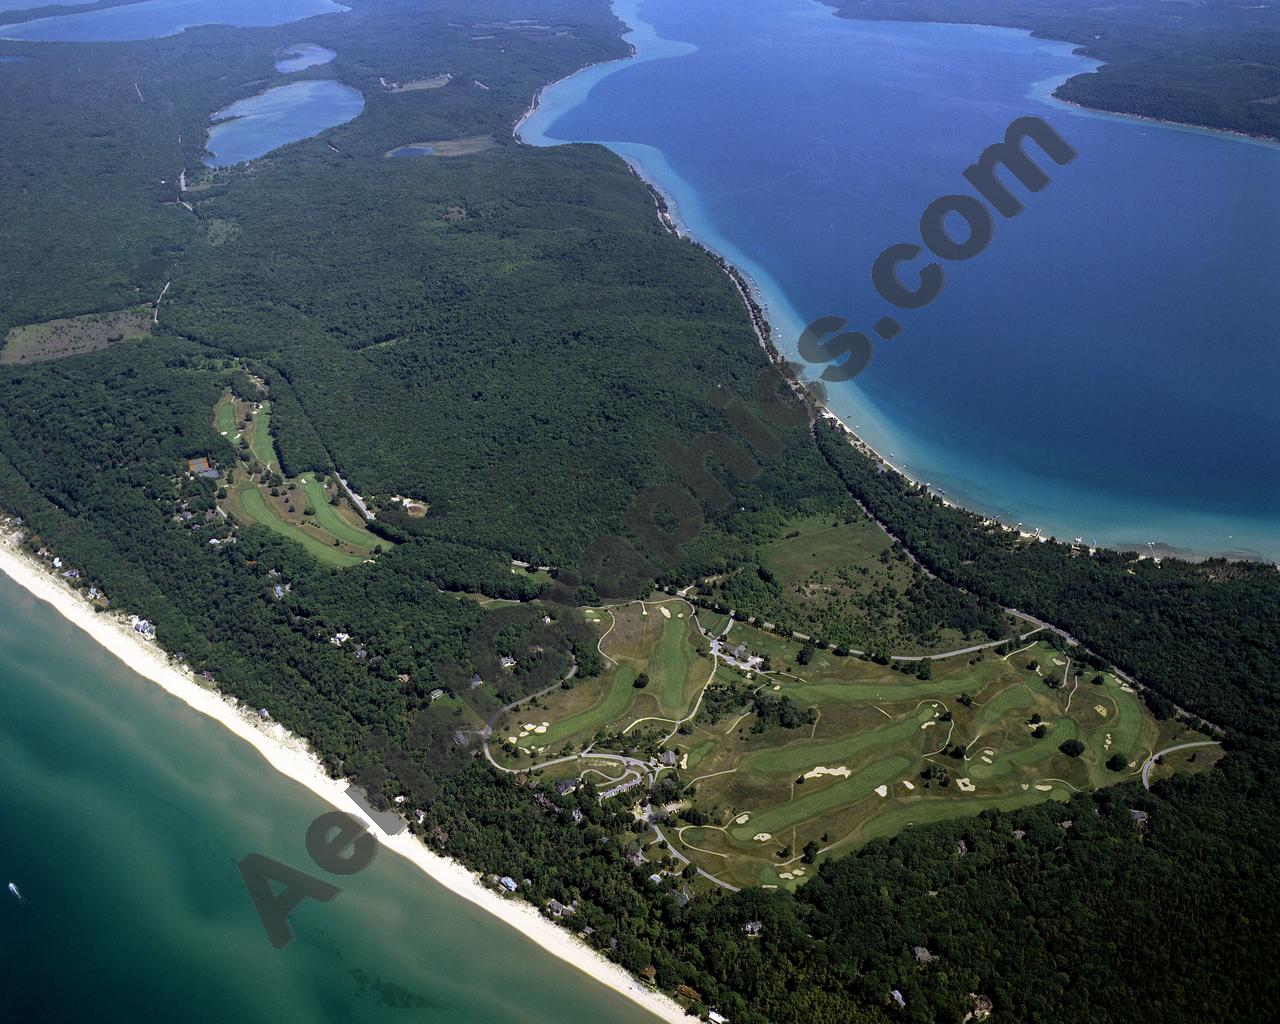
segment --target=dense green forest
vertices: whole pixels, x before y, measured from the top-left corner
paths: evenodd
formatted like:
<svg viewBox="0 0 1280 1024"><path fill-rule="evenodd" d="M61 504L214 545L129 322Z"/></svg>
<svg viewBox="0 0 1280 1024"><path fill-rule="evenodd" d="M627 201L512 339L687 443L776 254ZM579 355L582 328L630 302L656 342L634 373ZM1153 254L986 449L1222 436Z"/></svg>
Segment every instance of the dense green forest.
<svg viewBox="0 0 1280 1024"><path fill-rule="evenodd" d="M378 801L399 792L426 811L424 838L474 868L530 878L529 899L580 900L574 926L631 970L654 964L661 987L691 986L737 1024L961 1020L982 996L1008 1021L1266 1019L1277 997L1275 908L1280 895L1279 578L1272 567L1076 556L1058 545L1023 545L921 495L819 426L815 442L798 401L777 400L786 415L744 419L766 360L733 285L703 252L661 230L650 194L617 158L593 146L534 151L513 143L509 129L541 84L626 50L605 0L349 0L352 11L273 29L204 28L137 45L0 44L30 59L7 69L0 121L0 243L0 327L148 302L172 281L152 337L66 360L0 369L0 509L22 516L33 548L51 548L121 608L153 620L161 643L225 690L307 737L332 769L358 779ZM751 565L752 552L802 513L845 514L852 494L935 575L910 600L924 630L942 623L995 628L994 607L1007 604L1052 621L1151 688L1153 703L1174 702L1227 729L1228 756L1216 770L1154 786L1123 785L1049 806L915 828L824 864L798 892L700 890L687 906L624 859L625 801L598 802L590 785L566 797L491 771L431 690L461 691L494 653L540 647L544 656L503 695L531 692L575 663L585 678L598 668L574 605L621 579L636 590ZM215 512L216 483L186 476L184 460L204 454L225 469L235 453L210 420L225 387L245 388L244 367L267 381L285 471L337 469L370 495L407 494L431 503L427 518L374 524L400 541L372 564L333 570L261 526L236 532ZM361 118L234 171L198 171L208 113L273 83L272 52L302 36L340 54L304 75L340 78L366 95ZM695 493L699 529L673 547L636 515L635 501L654 485ZM557 566L556 604L521 605L501 627L461 590L527 600L545 588L509 570L511 557ZM492 134L489 151L445 160L384 160L381 153L402 142ZM475 23L526 17L565 26L565 35L473 41ZM710 456L707 481L671 451L731 444L753 464ZM625 572L583 556L610 534L635 557ZM446 88L394 94L377 82L455 73ZM740 611L768 614L769 590L743 590ZM174 180L184 167L198 187L178 206ZM940 958L918 964L916 944Z"/></svg>
<svg viewBox="0 0 1280 1024"><path fill-rule="evenodd" d="M1035 35L1077 43L1083 53L1106 63L1095 72L1074 76L1055 91L1060 98L1090 107L1280 139L1280 9L1271 4L1245 4L1222 0L1175 2L1168 0L1113 0L1109 3L1053 0L823 0L846 17L997 25L1031 30Z"/></svg>

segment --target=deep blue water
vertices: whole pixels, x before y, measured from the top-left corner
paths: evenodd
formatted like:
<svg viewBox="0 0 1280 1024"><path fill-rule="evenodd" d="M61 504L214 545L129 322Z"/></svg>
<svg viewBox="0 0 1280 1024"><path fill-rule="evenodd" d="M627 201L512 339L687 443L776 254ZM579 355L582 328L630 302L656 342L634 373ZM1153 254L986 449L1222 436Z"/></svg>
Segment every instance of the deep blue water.
<svg viewBox="0 0 1280 1024"><path fill-rule="evenodd" d="M305 43L292 46L282 51L283 56L275 63L275 69L282 73L292 73L309 67L323 65L333 60L336 55L335 51L313 44Z"/></svg>
<svg viewBox="0 0 1280 1024"><path fill-rule="evenodd" d="M352 120L362 112L365 102L360 91L331 80L309 80L272 88L261 94L241 100L211 116L216 123L211 127L206 148L212 155L204 161L211 167L225 167L253 159L281 146L313 136L326 129Z"/></svg>
<svg viewBox="0 0 1280 1024"><path fill-rule="evenodd" d="M831 406L892 461L968 506L1057 535L1115 544L1161 543L1197 552L1252 552L1280 558L1280 357L1277 353L1280 255L1280 147L1074 109L1048 98L1057 81L1096 66L1061 43L1036 40L1021 32L972 26L861 22L839 18L812 0L741 0L730 19L714 0L618 0L640 59L593 68L548 90L521 136L531 142L604 141L665 190L688 233L726 255L755 280L784 349L793 352L801 327L819 315L841 315L867 334L882 315L895 314L904 327L856 381L830 385ZM894 242L919 242L919 215L939 195L973 192L960 174L1015 118L1042 116L1079 152L1076 161L1060 168L1040 157L1052 180L1012 221L998 217L990 247L971 261L946 264L944 292L923 310L895 310L874 291L869 272L877 253Z"/></svg>
<svg viewBox="0 0 1280 1024"><path fill-rule="evenodd" d="M330 0L145 0L139 3L74 14L56 15L27 22L0 26L0 38L40 41L84 42L140 40L172 35L194 26L215 24L248 27L276 25L320 14L342 11L348 9ZM24 3L25 8L43 5Z"/></svg>

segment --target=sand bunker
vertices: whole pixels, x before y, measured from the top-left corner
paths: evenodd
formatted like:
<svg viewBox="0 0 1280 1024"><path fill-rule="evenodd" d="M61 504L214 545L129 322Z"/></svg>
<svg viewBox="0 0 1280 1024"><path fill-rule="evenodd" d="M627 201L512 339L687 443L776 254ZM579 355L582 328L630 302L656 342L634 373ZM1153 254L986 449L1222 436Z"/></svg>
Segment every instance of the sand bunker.
<svg viewBox="0 0 1280 1024"><path fill-rule="evenodd" d="M1043 792L1047 792L1052 791L1053 786L1046 784L1037 784L1035 787L1036 790Z"/></svg>
<svg viewBox="0 0 1280 1024"><path fill-rule="evenodd" d="M914 790L915 788L914 784L908 780L903 780L901 785L905 786L909 790Z"/></svg>
<svg viewBox="0 0 1280 1024"><path fill-rule="evenodd" d="M735 823L741 825L746 823L750 818L750 814L746 813L741 814L735 819Z"/></svg>
<svg viewBox="0 0 1280 1024"><path fill-rule="evenodd" d="M957 787L963 792L974 792L976 788L969 778L957 778L956 783Z"/></svg>
<svg viewBox="0 0 1280 1024"><path fill-rule="evenodd" d="M987 764L993 764L992 758L986 755L982 755L980 760Z"/></svg>
<svg viewBox="0 0 1280 1024"><path fill-rule="evenodd" d="M1101 705L1095 705L1094 709L1100 716L1105 717L1107 716L1108 712L1105 706Z"/></svg>
<svg viewBox="0 0 1280 1024"><path fill-rule="evenodd" d="M664 606L659 608L664 617L670 619L671 617L671 612Z"/></svg>
<svg viewBox="0 0 1280 1024"><path fill-rule="evenodd" d="M888 791L888 786L883 784L875 788L875 792L882 798L887 797Z"/></svg>
<svg viewBox="0 0 1280 1024"><path fill-rule="evenodd" d="M1109 750L1113 742L1112 735L1113 734L1107 733L1104 738L1104 749Z"/></svg>
<svg viewBox="0 0 1280 1024"><path fill-rule="evenodd" d="M920 728L923 730L928 728L937 724L937 722L933 720L921 724Z"/></svg>
<svg viewBox="0 0 1280 1024"><path fill-rule="evenodd" d="M758 833L753 837L756 842L768 842L772 837L770 833L762 832L763 833Z"/></svg>
<svg viewBox="0 0 1280 1024"><path fill-rule="evenodd" d="M809 779L817 778L828 775L846 778L850 777L851 773L850 769L844 766L840 766L832 768L823 766L819 766L805 773L804 778Z"/></svg>

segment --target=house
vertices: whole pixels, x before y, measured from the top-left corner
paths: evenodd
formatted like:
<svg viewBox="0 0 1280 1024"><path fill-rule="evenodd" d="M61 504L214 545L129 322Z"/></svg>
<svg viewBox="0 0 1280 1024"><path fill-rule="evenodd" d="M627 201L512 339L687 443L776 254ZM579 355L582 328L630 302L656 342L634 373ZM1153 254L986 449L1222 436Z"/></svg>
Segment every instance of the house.
<svg viewBox="0 0 1280 1024"><path fill-rule="evenodd" d="M434 688L428 695L428 701L433 702L443 696L445 692L442 688Z"/></svg>
<svg viewBox="0 0 1280 1024"><path fill-rule="evenodd" d="M917 962L924 964L930 963L937 958L926 946L915 946L913 950L913 955Z"/></svg>
<svg viewBox="0 0 1280 1024"><path fill-rule="evenodd" d="M154 638L156 634L156 627L149 621L135 616L131 620L131 625L134 632L146 638Z"/></svg>
<svg viewBox="0 0 1280 1024"><path fill-rule="evenodd" d="M329 642L339 647L348 640L351 639L350 635L344 632L336 632Z"/></svg>
<svg viewBox="0 0 1280 1024"><path fill-rule="evenodd" d="M470 682L470 687L473 689L477 688L483 684L483 680L479 674L480 673L473 673Z"/></svg>
<svg viewBox="0 0 1280 1024"><path fill-rule="evenodd" d="M265 721L270 719L271 716L266 708L258 708L257 714L260 719Z"/></svg>
<svg viewBox="0 0 1280 1024"><path fill-rule="evenodd" d="M712 1024L729 1024L729 1020L714 1009L708 1012L707 1019Z"/></svg>
<svg viewBox="0 0 1280 1024"><path fill-rule="evenodd" d="M580 786L580 780L576 778L562 780L556 784L555 789L558 795L566 795L575 791Z"/></svg>
<svg viewBox="0 0 1280 1024"><path fill-rule="evenodd" d="M70 581L77 580L80 576L80 572L76 569L70 569L62 574L64 578Z"/></svg>
<svg viewBox="0 0 1280 1024"><path fill-rule="evenodd" d="M63 562L60 557L54 557L52 563L52 564L55 569L59 569L63 566Z"/></svg>
<svg viewBox="0 0 1280 1024"><path fill-rule="evenodd" d="M515 668L517 660L512 657L504 655L500 657L500 664L503 669L511 670Z"/></svg>
<svg viewBox="0 0 1280 1024"><path fill-rule="evenodd" d="M582 810L575 807L571 813L571 817L574 823L580 823L584 817Z"/></svg>
<svg viewBox="0 0 1280 1024"><path fill-rule="evenodd" d="M677 985L676 991L679 995L696 1002L700 1002L702 998L700 993L695 989L685 984Z"/></svg>
<svg viewBox="0 0 1280 1024"><path fill-rule="evenodd" d="M418 825L424 825L426 818L426 813L424 809L415 809L414 814L415 820Z"/></svg>
<svg viewBox="0 0 1280 1024"><path fill-rule="evenodd" d="M499 880L499 884L507 891L513 893L517 890L518 884L514 879L509 876L502 876Z"/></svg>
<svg viewBox="0 0 1280 1024"><path fill-rule="evenodd" d="M904 1009L907 1005L905 999L900 991L894 988L890 993L890 997L898 1009Z"/></svg>
<svg viewBox="0 0 1280 1024"><path fill-rule="evenodd" d="M274 595L276 599L283 599L286 592L284 586L278 584L273 587Z"/></svg>
<svg viewBox="0 0 1280 1024"><path fill-rule="evenodd" d="M546 908L549 914L558 918L572 915L575 911L575 907L565 905L554 899L547 903Z"/></svg>
<svg viewBox="0 0 1280 1024"><path fill-rule="evenodd" d="M675 751L668 750L662 753L658 759L659 764L666 766L676 766L679 762L679 754Z"/></svg>
<svg viewBox="0 0 1280 1024"><path fill-rule="evenodd" d="M744 927L745 934L752 936L760 935L763 929L763 923L757 919L746 923Z"/></svg>
<svg viewBox="0 0 1280 1024"><path fill-rule="evenodd" d="M663 877L661 873L656 873L649 876L649 881L655 884L659 884L663 881Z"/></svg>
<svg viewBox="0 0 1280 1024"><path fill-rule="evenodd" d="M643 969L640 973L640 976L647 982L651 984L655 984L657 970L655 966L651 964Z"/></svg>

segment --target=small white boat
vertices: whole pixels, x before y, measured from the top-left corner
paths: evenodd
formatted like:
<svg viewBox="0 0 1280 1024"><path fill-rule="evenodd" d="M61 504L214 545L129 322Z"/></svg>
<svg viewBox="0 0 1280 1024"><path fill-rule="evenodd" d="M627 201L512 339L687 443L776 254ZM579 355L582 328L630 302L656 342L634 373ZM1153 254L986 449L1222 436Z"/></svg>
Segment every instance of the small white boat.
<svg viewBox="0 0 1280 1024"><path fill-rule="evenodd" d="M25 902L25 900L16 884L12 882L10 882L7 887L9 892L17 899L21 902Z"/></svg>

